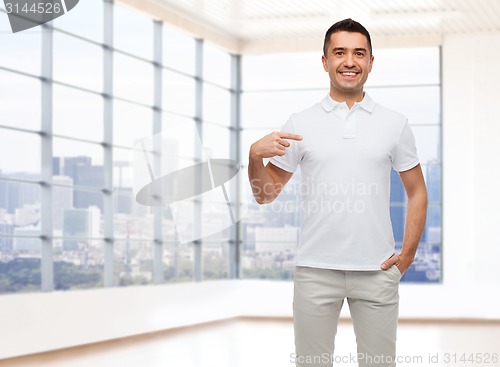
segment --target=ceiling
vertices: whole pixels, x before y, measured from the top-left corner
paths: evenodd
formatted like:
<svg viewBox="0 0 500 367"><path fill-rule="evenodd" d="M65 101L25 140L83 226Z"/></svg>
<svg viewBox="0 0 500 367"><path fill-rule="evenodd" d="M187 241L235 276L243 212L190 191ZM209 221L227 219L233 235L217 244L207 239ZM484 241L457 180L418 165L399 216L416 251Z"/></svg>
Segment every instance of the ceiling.
<svg viewBox="0 0 500 367"><path fill-rule="evenodd" d="M336 21L349 17L362 23L370 32L376 46L431 45L440 44L443 36L453 34L489 33L500 32L500 0L118 0L117 2L127 5L179 27L195 36L214 42L230 51L238 53L247 53L277 51L316 50L321 47L325 31Z"/></svg>

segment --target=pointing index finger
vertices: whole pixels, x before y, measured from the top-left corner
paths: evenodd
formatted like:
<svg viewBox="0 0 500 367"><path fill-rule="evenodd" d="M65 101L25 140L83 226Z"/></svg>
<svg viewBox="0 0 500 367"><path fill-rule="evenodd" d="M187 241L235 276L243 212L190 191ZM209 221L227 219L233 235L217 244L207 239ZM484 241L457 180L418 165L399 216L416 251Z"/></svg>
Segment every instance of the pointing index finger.
<svg viewBox="0 0 500 367"><path fill-rule="evenodd" d="M298 141L302 140L302 136L295 134L287 133L285 132L281 132L280 131L279 136L284 139L289 139Z"/></svg>

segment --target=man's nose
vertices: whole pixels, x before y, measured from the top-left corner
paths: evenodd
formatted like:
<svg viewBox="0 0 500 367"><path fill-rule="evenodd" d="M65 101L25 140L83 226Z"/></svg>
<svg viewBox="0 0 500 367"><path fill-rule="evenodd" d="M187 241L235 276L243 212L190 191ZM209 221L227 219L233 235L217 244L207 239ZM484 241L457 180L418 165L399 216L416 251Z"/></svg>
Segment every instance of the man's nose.
<svg viewBox="0 0 500 367"><path fill-rule="evenodd" d="M349 53L347 53L345 57L344 62L345 67L351 67L355 66L354 63L353 55Z"/></svg>

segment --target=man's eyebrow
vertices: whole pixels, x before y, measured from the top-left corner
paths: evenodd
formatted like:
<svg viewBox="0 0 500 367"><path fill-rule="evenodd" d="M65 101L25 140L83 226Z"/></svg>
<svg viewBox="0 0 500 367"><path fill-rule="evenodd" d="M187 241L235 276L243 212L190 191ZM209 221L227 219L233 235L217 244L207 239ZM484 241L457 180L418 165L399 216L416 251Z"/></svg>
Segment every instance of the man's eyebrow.
<svg viewBox="0 0 500 367"><path fill-rule="evenodd" d="M349 48L343 47L334 47L332 50L332 52L340 51L344 51L348 49ZM361 48L362 47L358 48L354 48L355 51L360 51L367 52L367 49L365 48Z"/></svg>

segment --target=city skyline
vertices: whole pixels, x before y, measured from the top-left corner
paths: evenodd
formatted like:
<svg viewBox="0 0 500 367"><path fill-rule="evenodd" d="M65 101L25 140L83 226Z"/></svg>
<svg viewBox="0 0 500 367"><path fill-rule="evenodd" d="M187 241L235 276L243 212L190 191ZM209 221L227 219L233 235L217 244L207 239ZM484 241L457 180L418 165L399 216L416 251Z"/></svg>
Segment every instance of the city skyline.
<svg viewBox="0 0 500 367"><path fill-rule="evenodd" d="M85 176L84 185L97 188L102 185L101 165L93 165L90 157L79 156L75 157L53 157L53 181L63 186L54 186L53 222L54 232L54 248L61 248L61 261L86 268L91 264L101 268L104 261L102 251L97 250L103 240L101 211L103 202L95 199L96 192L88 192L71 189L74 182L81 182L82 171ZM243 248L242 263L244 274L254 268L260 269L270 276L291 278L302 213L299 209L300 174L294 176L277 200L283 203L293 203L293 210L274 215L253 205L253 214L243 219ZM0 237L0 259L9 259L8 253L40 254L38 222L40 211L36 185L29 185L25 183L0 181L0 227L4 236ZM441 270L440 259L441 233L440 180L441 176L440 161L423 162L429 193L429 217L415 263L405 276L404 281L439 281ZM131 195L122 195L127 191L132 195L132 188L121 188L114 201L114 224L117 241L151 242L153 237L152 214L141 226L134 226L130 216L142 219L149 209L145 208L134 214ZM403 236L406 196L396 171L391 172L391 218L396 246L400 248ZM124 256L126 270L120 274L131 274L131 261L137 264L150 261L144 254L148 253L140 250L132 257L127 250ZM175 236L174 221L163 218L171 239ZM150 280L152 275L145 275L136 266L134 274ZM229 241L222 230L217 237L223 244ZM80 217L69 222L69 214L81 212ZM93 229L83 230L77 227L88 226L90 222L94 222ZM115 162L120 171L129 162ZM63 255L72 252L82 252L78 255ZM14 215L9 224L8 214ZM247 200L252 201L252 196L247 196ZM87 175L90 171L98 174ZM278 262L280 271L276 272ZM9 234L15 238L9 240ZM93 218L88 221L84 217ZM29 236L22 238L15 236Z"/></svg>

